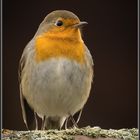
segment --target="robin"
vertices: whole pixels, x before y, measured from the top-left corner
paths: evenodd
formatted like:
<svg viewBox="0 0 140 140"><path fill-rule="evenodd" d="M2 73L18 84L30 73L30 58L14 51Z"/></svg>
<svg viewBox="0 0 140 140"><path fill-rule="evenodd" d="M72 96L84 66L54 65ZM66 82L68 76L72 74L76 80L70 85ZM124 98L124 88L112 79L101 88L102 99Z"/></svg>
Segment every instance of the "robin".
<svg viewBox="0 0 140 140"><path fill-rule="evenodd" d="M88 22L81 22L77 16L73 13L69 11L63 10L56 10L47 15L40 25L35 35L27 45L24 50L20 60L19 76L20 80L20 98L22 110L23 118L24 122L28 129L28 121L31 116L28 113L30 112L26 109L29 108L34 112L34 116L36 124L36 130L38 127L37 116L42 119L42 129L61 129L62 127L69 117L72 117L77 112L81 110L84 106L89 96L90 92L93 75L93 62L92 57L82 38L80 28ZM76 125L76 121L72 120Z"/></svg>

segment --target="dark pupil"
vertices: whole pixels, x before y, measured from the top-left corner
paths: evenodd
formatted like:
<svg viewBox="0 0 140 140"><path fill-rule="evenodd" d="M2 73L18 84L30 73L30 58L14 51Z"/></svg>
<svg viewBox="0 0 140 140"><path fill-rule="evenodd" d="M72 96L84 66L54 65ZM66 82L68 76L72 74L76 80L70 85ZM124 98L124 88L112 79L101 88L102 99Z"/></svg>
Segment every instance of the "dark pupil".
<svg viewBox="0 0 140 140"><path fill-rule="evenodd" d="M63 24L64 23L60 20L56 22L57 27L58 26L62 26Z"/></svg>

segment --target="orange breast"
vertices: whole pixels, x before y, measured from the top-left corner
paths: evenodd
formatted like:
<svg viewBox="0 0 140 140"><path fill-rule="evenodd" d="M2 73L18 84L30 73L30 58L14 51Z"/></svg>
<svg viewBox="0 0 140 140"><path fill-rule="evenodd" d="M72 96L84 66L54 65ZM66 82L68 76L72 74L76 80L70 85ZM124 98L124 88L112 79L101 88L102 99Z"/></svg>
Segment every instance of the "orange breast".
<svg viewBox="0 0 140 140"><path fill-rule="evenodd" d="M35 42L36 56L35 55L37 63L38 62L46 60L51 58L55 58L62 57L77 61L77 62L82 63L84 63L84 51L85 51L83 46L83 42L81 41L71 41L70 39L66 39L46 37L46 35L41 35L37 37L36 38Z"/></svg>

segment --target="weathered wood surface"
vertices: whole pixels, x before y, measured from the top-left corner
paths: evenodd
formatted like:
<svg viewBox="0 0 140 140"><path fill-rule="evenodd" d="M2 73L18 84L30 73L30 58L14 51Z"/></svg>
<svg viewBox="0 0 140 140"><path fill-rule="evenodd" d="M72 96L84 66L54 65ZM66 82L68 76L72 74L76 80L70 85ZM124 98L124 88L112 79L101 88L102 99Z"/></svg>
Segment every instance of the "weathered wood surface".
<svg viewBox="0 0 140 140"><path fill-rule="evenodd" d="M62 130L61 131L57 130L49 130L43 131L39 130L31 131L17 131L5 129L2 130L2 140L121 140L119 139L126 140L138 140L138 129L135 128L131 129L122 129L116 130L112 129L106 130L107 129L102 129L99 127L86 127L84 128L77 128Z"/></svg>

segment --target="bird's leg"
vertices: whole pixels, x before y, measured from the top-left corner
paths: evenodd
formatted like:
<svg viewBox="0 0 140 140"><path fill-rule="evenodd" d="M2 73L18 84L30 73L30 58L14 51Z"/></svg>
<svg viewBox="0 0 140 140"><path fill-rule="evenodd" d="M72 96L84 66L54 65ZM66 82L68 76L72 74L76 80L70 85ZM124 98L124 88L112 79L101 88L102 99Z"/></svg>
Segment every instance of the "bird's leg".
<svg viewBox="0 0 140 140"><path fill-rule="evenodd" d="M73 128L74 127L78 128L77 122L75 121L72 115L70 115L70 118L73 124Z"/></svg>
<svg viewBox="0 0 140 140"><path fill-rule="evenodd" d="M45 130L46 117L47 116L43 116L41 128L41 130Z"/></svg>
<svg viewBox="0 0 140 140"><path fill-rule="evenodd" d="M68 127L68 119L70 118L66 118L65 125L65 129L69 128Z"/></svg>
<svg viewBox="0 0 140 140"><path fill-rule="evenodd" d="M38 130L38 125L37 114L38 113L34 112L35 122L35 130Z"/></svg>
<svg viewBox="0 0 140 140"><path fill-rule="evenodd" d="M81 109L79 113L79 115L76 122L78 125L79 120L80 120L83 109Z"/></svg>
<svg viewBox="0 0 140 140"><path fill-rule="evenodd" d="M30 131L28 126L26 121L25 124L28 131Z"/></svg>

